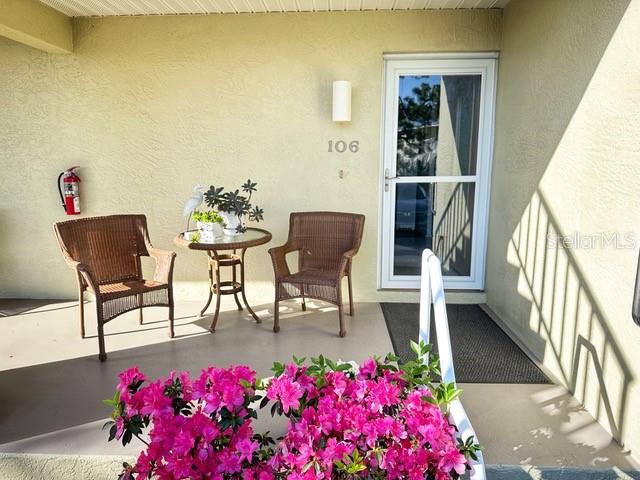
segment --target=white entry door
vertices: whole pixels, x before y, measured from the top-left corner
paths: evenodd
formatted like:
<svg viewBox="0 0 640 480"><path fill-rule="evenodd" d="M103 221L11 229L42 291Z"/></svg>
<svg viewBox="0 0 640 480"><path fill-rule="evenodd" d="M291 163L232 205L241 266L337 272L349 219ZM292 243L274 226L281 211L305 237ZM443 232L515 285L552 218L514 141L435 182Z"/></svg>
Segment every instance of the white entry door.
<svg viewBox="0 0 640 480"><path fill-rule="evenodd" d="M382 204L380 241L379 286L383 288L419 288L421 252L428 247L441 259L445 286L450 289L483 289L492 151L497 58L495 54L435 54L431 55L385 55L385 80L383 152L381 187Z"/></svg>

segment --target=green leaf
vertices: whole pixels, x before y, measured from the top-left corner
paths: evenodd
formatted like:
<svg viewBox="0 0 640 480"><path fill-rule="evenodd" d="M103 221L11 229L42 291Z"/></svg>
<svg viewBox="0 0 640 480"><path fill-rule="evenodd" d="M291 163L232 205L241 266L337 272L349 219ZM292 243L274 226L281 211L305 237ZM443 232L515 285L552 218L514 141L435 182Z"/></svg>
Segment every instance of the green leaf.
<svg viewBox="0 0 640 480"><path fill-rule="evenodd" d="M270 369L274 372L274 376L278 377L282 375L283 374L285 369L284 365L280 362L274 362L273 367Z"/></svg>
<svg viewBox="0 0 640 480"><path fill-rule="evenodd" d="M385 358L385 361L392 362L397 362L399 359L400 358L396 355L392 353L388 353Z"/></svg>
<svg viewBox="0 0 640 480"><path fill-rule="evenodd" d="M433 405L438 405L438 401L433 396L425 395L426 396L422 396L422 400L427 402Z"/></svg>

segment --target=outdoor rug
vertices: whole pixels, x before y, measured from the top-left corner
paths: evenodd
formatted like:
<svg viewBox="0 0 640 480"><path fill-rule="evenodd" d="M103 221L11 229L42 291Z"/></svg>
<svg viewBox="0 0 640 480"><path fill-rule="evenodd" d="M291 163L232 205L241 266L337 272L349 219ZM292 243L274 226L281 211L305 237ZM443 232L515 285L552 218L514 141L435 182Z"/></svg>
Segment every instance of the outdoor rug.
<svg viewBox="0 0 640 480"><path fill-rule="evenodd" d="M456 378L459 383L505 383L528 384L546 384L551 383L545 375L491 318L478 305L447 305L447 311ZM410 340L417 341L419 329L419 304L405 303L380 303L395 353L403 362L415 358L410 346ZM431 342L435 345L432 351L437 352L437 344L432 314L431 333Z"/></svg>

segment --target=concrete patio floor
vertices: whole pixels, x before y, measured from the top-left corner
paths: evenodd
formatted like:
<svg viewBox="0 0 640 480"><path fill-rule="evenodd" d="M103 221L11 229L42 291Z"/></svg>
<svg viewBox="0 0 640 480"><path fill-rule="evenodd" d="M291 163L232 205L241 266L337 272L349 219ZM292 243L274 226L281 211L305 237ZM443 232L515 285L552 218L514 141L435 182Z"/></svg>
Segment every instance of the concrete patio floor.
<svg viewBox="0 0 640 480"><path fill-rule="evenodd" d="M137 312L129 312L106 326L107 363L98 363L94 305L86 305L88 339L79 339L76 302L12 301L0 300L0 326L3 333L0 347L0 452L103 455L110 454L134 455L140 448L135 444L125 448L106 441L106 433L99 430L109 412L100 401L112 395L118 372L132 365L139 365L149 377L164 375L173 370L188 370L195 372L208 365L250 364L262 376L267 376L273 360L289 360L292 354L303 356L324 354L332 358L362 360L373 354L383 355L392 348L380 307L374 303L357 304L355 318L347 318L348 336L343 339L338 338L337 313L333 307L310 303L307 312L301 312L298 304L291 302L281 306L281 333L272 334L272 305L260 305L255 310L264 322L256 325L247 313L234 310L222 311L215 335L207 331L211 316L198 317L200 303L184 302L176 304L176 336L172 341L167 338L166 308L145 309L145 325L138 326ZM575 400L563 387L551 385L462 384L464 404L479 436L488 464L555 466L617 467L623 470L634 469L639 466ZM276 433L283 428L269 419L256 426ZM232 309L229 301L222 305Z"/></svg>

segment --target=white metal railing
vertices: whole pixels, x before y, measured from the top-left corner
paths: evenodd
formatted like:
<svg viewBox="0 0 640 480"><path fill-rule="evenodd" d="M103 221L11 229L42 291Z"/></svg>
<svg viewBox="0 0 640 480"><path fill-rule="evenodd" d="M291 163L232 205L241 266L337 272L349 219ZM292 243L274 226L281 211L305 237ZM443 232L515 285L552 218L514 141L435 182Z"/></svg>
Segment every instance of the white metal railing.
<svg viewBox="0 0 640 480"><path fill-rule="evenodd" d="M436 256L430 249L424 249L422 258L420 301L420 310L419 339L428 344L430 339L430 327L431 307L433 303L435 326L442 377L443 382L456 384L449 331L440 260ZM473 436L478 441L477 436L460 400L455 400L450 404L449 419L458 429L458 436L463 439ZM482 452L477 452L477 461L471 460L470 480L487 480Z"/></svg>

